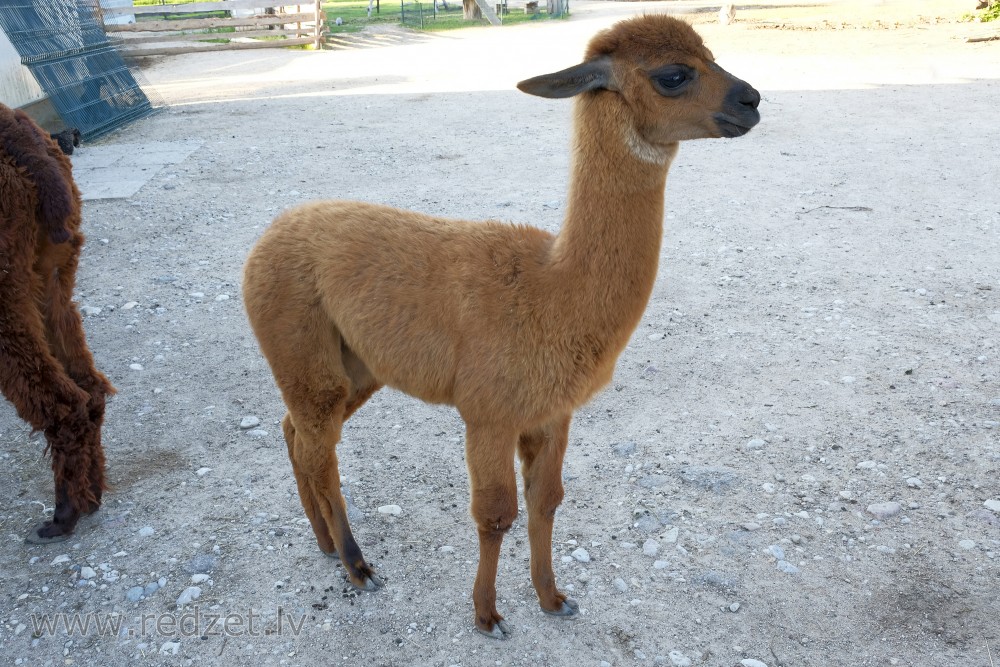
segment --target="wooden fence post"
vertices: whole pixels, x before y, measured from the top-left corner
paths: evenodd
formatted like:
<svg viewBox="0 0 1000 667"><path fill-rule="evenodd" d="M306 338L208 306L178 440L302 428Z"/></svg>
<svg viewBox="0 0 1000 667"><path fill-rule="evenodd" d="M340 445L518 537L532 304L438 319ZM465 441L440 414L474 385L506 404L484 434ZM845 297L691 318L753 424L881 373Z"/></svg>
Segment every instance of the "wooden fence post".
<svg viewBox="0 0 1000 667"><path fill-rule="evenodd" d="M322 50L322 19L321 0L315 0L315 42L314 46L316 50Z"/></svg>

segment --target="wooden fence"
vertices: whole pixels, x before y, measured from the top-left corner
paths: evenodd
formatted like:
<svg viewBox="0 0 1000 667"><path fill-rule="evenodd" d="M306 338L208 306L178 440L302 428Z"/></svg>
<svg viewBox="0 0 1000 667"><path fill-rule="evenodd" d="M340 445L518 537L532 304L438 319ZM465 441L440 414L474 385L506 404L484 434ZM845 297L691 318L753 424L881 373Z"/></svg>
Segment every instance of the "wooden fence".
<svg viewBox="0 0 1000 667"><path fill-rule="evenodd" d="M324 19L319 0L306 4L274 5L267 0L223 0L219 1L104 8L105 29L117 42L126 56L145 56L239 49L270 48L312 44L317 49L321 49L324 41ZM125 14L135 15L136 23L113 23L110 19ZM210 12L215 16L210 18L169 18L173 15L187 15ZM163 15L163 20L155 20L154 15ZM230 40L224 43L209 40ZM219 28L233 31L218 32Z"/></svg>

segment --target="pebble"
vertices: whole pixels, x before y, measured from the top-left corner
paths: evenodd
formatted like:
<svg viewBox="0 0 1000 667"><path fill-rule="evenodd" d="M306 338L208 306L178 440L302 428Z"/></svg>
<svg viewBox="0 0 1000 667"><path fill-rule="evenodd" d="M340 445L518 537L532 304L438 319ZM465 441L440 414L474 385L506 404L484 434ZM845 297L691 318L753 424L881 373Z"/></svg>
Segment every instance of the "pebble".
<svg viewBox="0 0 1000 667"><path fill-rule="evenodd" d="M196 474L197 476L202 477L212 470L212 468L204 467L197 469Z"/></svg>
<svg viewBox="0 0 1000 667"><path fill-rule="evenodd" d="M654 569L666 569L669 565L668 561L662 560L655 560L653 564Z"/></svg>
<svg viewBox="0 0 1000 667"><path fill-rule="evenodd" d="M157 582L151 582L144 587L143 591L143 595L148 598L159 590L160 586Z"/></svg>
<svg viewBox="0 0 1000 667"><path fill-rule="evenodd" d="M145 526L138 531L138 535L141 537L148 537L152 536L155 532L153 528L149 526Z"/></svg>
<svg viewBox="0 0 1000 667"><path fill-rule="evenodd" d="M660 540L667 543L676 543L678 538L679 533L679 529L675 526L669 529L662 534Z"/></svg>
<svg viewBox="0 0 1000 667"><path fill-rule="evenodd" d="M767 549L768 553L777 560L784 560L785 556L783 549L778 545L770 545Z"/></svg>
<svg viewBox="0 0 1000 667"><path fill-rule="evenodd" d="M659 542L654 539L647 539L643 544L642 548L644 555L649 556L656 556L659 551Z"/></svg>
<svg viewBox="0 0 1000 667"><path fill-rule="evenodd" d="M446 553L450 554L455 552L455 548L452 546L448 545L444 545L439 548L440 553Z"/></svg>
<svg viewBox="0 0 1000 667"><path fill-rule="evenodd" d="M218 302L226 301L230 299L230 296L227 294L220 294L214 299Z"/></svg>
<svg viewBox="0 0 1000 667"><path fill-rule="evenodd" d="M777 569L785 573L791 574L795 574L799 572L799 568L785 560L779 560L777 564Z"/></svg>
<svg viewBox="0 0 1000 667"><path fill-rule="evenodd" d="M213 571L216 565L215 557L205 554L201 554L192 558L185 566L185 570L189 573L193 574L198 573L207 573ZM163 578L160 580L166 582Z"/></svg>
<svg viewBox="0 0 1000 667"><path fill-rule="evenodd" d="M70 561L70 557L66 554L62 554L56 556L51 562L50 564L55 565L68 562Z"/></svg>
<svg viewBox="0 0 1000 667"><path fill-rule="evenodd" d="M628 591L629 585L620 577L615 577L612 583L615 588L620 592L624 593Z"/></svg>
<svg viewBox="0 0 1000 667"><path fill-rule="evenodd" d="M166 655L177 655L179 651L181 646L180 642L172 642L168 641L163 643L160 648L159 654Z"/></svg>
<svg viewBox="0 0 1000 667"><path fill-rule="evenodd" d="M906 481L908 487L913 488L922 488L923 484L921 479L917 477L909 477Z"/></svg>
<svg viewBox="0 0 1000 667"><path fill-rule="evenodd" d="M129 588L125 595L125 599L130 602L137 602L143 597L144 593L144 587L140 586L136 586Z"/></svg>
<svg viewBox="0 0 1000 667"><path fill-rule="evenodd" d="M261 424L259 418L254 415L248 415L243 417L240 423L240 428L246 430L255 428Z"/></svg>
<svg viewBox="0 0 1000 667"><path fill-rule="evenodd" d="M730 612L734 613L738 612L738 611L741 607L740 603L736 602L735 602L728 606Z"/></svg>
<svg viewBox="0 0 1000 667"><path fill-rule="evenodd" d="M660 333L649 334L648 339L651 341L659 341L663 339L664 338L664 334Z"/></svg>
<svg viewBox="0 0 1000 667"><path fill-rule="evenodd" d="M269 434L266 430L262 429L253 429L246 431L247 434L254 437L265 437Z"/></svg>
<svg viewBox="0 0 1000 667"><path fill-rule="evenodd" d="M877 463L872 460L867 460L861 462L857 464L856 468L869 469L873 469L877 467Z"/></svg>
<svg viewBox="0 0 1000 667"><path fill-rule="evenodd" d="M762 450L765 447L766 443L763 439L755 438L750 440L749 440L745 446L747 450L754 451Z"/></svg>
<svg viewBox="0 0 1000 667"><path fill-rule="evenodd" d="M140 371L144 370L144 368L142 364L137 363L133 363L128 367L132 370L136 371Z"/></svg>
<svg viewBox="0 0 1000 667"><path fill-rule="evenodd" d="M996 513L1000 514L1000 500L992 499L984 501L983 506L986 508Z"/></svg>
<svg viewBox="0 0 1000 667"><path fill-rule="evenodd" d="M182 607L199 598L202 592L201 588L197 586L190 586L183 591L176 601L177 607Z"/></svg>
<svg viewBox="0 0 1000 667"><path fill-rule="evenodd" d="M192 292L190 292L189 295L190 296L197 299L203 298L206 295L202 292L196 291Z"/></svg>
<svg viewBox="0 0 1000 667"><path fill-rule="evenodd" d="M776 486L772 483L764 483L761 485L761 489L768 494L772 494L776 492Z"/></svg>
<svg viewBox="0 0 1000 667"><path fill-rule="evenodd" d="M122 310L130 310L134 308L139 305L138 302L133 301L129 301L122 306Z"/></svg>
<svg viewBox="0 0 1000 667"><path fill-rule="evenodd" d="M675 650L669 652L668 656L672 664L676 667L690 667L692 663L688 657L680 651Z"/></svg>
<svg viewBox="0 0 1000 667"><path fill-rule="evenodd" d="M741 525L747 531L753 531L757 530L761 528L761 524L754 522L747 522Z"/></svg>
<svg viewBox="0 0 1000 667"><path fill-rule="evenodd" d="M882 520L893 516L897 514L901 511L901 505L896 502L885 502L881 503L876 503L872 504L867 507L867 512L880 520Z"/></svg>
<svg viewBox="0 0 1000 667"><path fill-rule="evenodd" d="M194 584L198 584L203 583L209 580L210 576L204 573L199 573L191 575L191 582Z"/></svg>
<svg viewBox="0 0 1000 667"><path fill-rule="evenodd" d="M616 444L613 446L613 450L616 455L624 457L634 454L637 450L637 446L635 442L625 442Z"/></svg>
<svg viewBox="0 0 1000 667"><path fill-rule="evenodd" d="M744 659L740 661L741 667L768 667L765 663L755 659Z"/></svg>
<svg viewBox="0 0 1000 667"><path fill-rule="evenodd" d="M965 539L958 543L961 548L965 550L970 550L976 548L976 544L973 540Z"/></svg>
<svg viewBox="0 0 1000 667"><path fill-rule="evenodd" d="M586 563L591 561L590 557L589 552L585 549L581 547L575 549L571 554L576 561Z"/></svg>
<svg viewBox="0 0 1000 667"><path fill-rule="evenodd" d="M98 307L88 306L81 306L80 310L84 316L96 316L101 314L102 308Z"/></svg>
<svg viewBox="0 0 1000 667"><path fill-rule="evenodd" d="M86 580L93 579L96 575L96 571L88 566L83 566L80 571L80 578Z"/></svg>
<svg viewBox="0 0 1000 667"><path fill-rule="evenodd" d="M642 533L651 533L660 529L661 525L660 521L655 517L647 514L639 518L635 525Z"/></svg>
<svg viewBox="0 0 1000 667"><path fill-rule="evenodd" d="M165 577L160 577L157 581L159 588L163 588L166 586L167 582L167 578Z"/></svg>
<svg viewBox="0 0 1000 667"><path fill-rule="evenodd" d="M383 514L395 516L399 516L402 512L402 508L398 505L394 504L390 504L388 505L384 505L377 508L378 513Z"/></svg>

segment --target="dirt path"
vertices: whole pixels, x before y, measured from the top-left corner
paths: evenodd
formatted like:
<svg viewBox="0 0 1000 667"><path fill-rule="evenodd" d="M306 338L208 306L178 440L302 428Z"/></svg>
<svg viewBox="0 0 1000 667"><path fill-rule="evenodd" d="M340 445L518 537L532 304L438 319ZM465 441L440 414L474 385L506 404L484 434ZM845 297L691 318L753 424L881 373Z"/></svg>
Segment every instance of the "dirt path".
<svg viewBox="0 0 1000 667"><path fill-rule="evenodd" d="M996 116L1000 45L962 42L978 25L934 21L964 11L963 3L880 3L739 10L735 25L718 26L707 11L695 19L721 64L762 90L762 123L744 139L685 144L670 174L660 277L645 317L620 361L614 383L576 416L565 469L566 500L556 519L556 572L584 608L582 620L566 624L540 614L529 579L523 516L505 542L498 583L500 608L516 630L508 643L489 641L471 632L471 588L477 551L468 505L461 422L455 413L384 390L348 423L341 449L342 471L355 508L354 534L389 586L375 596L347 591L339 565L319 552L301 509L278 425L283 408L243 316L239 287L241 261L276 212L312 197L360 198L447 216L510 219L556 230L563 216L570 103L529 98L513 89L516 80L576 63L588 36L622 16L680 5L579 2L571 20L506 29L409 36L387 46L323 52L244 52L184 56L152 62L145 73L171 106L100 143L202 142L184 161L163 167L133 197L86 203L87 246L79 276L79 303L101 311L85 320L95 357L120 390L110 404L105 435L113 491L94 525L63 546L27 547L22 537L53 499L43 448L6 404L0 404L0 452L6 473L0 486L0 657L5 664L362 665L739 665L990 665L1000 653L1000 234ZM33 634L33 615L112 613L124 622L118 633ZM218 622L202 640L211 615L232 617L229 637ZM201 596L179 609L176 600L192 586ZM397 517L376 510L392 503L402 508ZM589 563L570 555L582 546Z"/></svg>

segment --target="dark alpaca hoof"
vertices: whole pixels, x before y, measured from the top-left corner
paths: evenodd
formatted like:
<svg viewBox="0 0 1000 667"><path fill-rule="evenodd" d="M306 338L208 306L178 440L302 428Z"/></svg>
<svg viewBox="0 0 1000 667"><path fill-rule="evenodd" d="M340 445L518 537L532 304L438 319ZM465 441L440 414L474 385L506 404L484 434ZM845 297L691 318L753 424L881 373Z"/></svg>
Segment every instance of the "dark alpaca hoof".
<svg viewBox="0 0 1000 667"><path fill-rule="evenodd" d="M44 545L66 541L73 536L77 528L85 527L87 523L86 518L92 516L100 507L96 506L90 512L72 518L72 522L54 521L46 521L35 528L26 536L25 542L29 544Z"/></svg>

